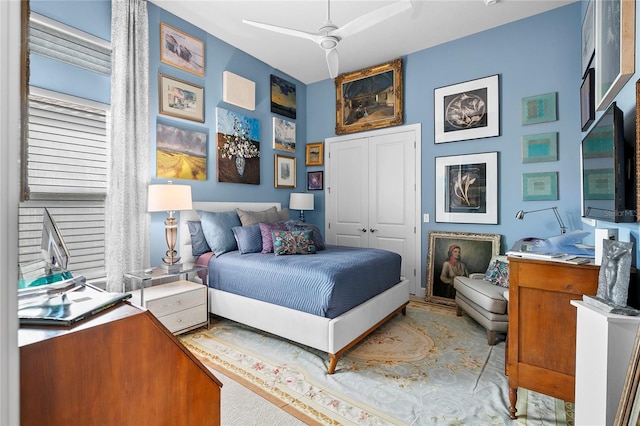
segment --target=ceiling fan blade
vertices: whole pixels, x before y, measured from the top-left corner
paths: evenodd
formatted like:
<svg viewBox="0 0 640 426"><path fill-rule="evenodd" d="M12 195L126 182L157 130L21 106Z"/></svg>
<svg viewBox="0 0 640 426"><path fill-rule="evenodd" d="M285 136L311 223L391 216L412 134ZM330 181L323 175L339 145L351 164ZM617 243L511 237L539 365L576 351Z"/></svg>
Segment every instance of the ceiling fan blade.
<svg viewBox="0 0 640 426"><path fill-rule="evenodd" d="M250 25L270 31L292 36L308 39L316 43L320 43L321 36L317 34L289 28L259 22L243 19L242 22L246 24Z"/></svg>
<svg viewBox="0 0 640 426"><path fill-rule="evenodd" d="M326 51L326 58L330 76L333 80L338 74L339 68L339 59L337 50L335 48Z"/></svg>
<svg viewBox="0 0 640 426"><path fill-rule="evenodd" d="M341 39L357 33L377 24L395 15L410 9L412 6L411 0L403 0L391 4L370 12L355 19L347 23L336 30L331 32L331 35L341 38Z"/></svg>

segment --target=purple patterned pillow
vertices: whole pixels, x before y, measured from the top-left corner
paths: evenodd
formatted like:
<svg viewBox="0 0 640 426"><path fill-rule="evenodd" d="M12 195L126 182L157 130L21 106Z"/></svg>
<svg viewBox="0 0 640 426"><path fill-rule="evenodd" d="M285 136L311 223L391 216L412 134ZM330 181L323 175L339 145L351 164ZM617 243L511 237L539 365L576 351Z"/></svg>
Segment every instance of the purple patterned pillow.
<svg viewBox="0 0 640 426"><path fill-rule="evenodd" d="M287 230L284 224L280 223L266 223L260 222L259 225L261 233L262 239L262 249L261 253L272 253L274 248L273 243L272 231L280 230L285 231Z"/></svg>

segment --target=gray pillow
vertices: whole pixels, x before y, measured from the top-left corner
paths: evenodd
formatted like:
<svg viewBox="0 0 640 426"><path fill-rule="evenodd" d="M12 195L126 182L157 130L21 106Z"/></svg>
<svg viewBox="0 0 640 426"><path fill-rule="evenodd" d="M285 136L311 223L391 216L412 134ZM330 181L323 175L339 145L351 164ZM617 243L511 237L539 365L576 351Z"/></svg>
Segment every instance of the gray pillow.
<svg viewBox="0 0 640 426"><path fill-rule="evenodd" d="M266 210L260 211L246 211L239 209L235 209L242 225L243 226L247 226L260 223L260 222L267 223L273 223L277 222L281 220L277 210L275 206Z"/></svg>
<svg viewBox="0 0 640 426"><path fill-rule="evenodd" d="M200 216L202 229L208 245L217 257L226 252L230 251L237 250L237 244L232 229L235 226L241 226L238 215L235 211L221 212L209 212L197 210L198 215Z"/></svg>
<svg viewBox="0 0 640 426"><path fill-rule="evenodd" d="M191 238L192 255L196 259L203 254L212 251L207 242L204 235L200 221L187 221L187 223Z"/></svg>

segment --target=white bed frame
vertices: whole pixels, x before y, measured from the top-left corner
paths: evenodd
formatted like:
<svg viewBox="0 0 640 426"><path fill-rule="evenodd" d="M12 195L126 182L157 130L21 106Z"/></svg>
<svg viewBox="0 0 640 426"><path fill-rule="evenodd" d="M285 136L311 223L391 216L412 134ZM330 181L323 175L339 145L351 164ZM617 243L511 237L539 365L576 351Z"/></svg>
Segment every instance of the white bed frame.
<svg viewBox="0 0 640 426"><path fill-rule="evenodd" d="M403 278L398 284L364 303L333 319L326 318L214 289L209 288L209 311L214 314L273 334L328 353L330 360L327 374L333 374L340 356L397 313L406 313L406 306L409 301L409 282ZM191 249L191 244L187 221L200 219L195 210L213 211L217 212L233 210L237 208L248 211L260 211L275 206L279 211L281 203L203 202L193 202L193 210L180 212L179 236L180 236L179 252L184 263L194 262Z"/></svg>

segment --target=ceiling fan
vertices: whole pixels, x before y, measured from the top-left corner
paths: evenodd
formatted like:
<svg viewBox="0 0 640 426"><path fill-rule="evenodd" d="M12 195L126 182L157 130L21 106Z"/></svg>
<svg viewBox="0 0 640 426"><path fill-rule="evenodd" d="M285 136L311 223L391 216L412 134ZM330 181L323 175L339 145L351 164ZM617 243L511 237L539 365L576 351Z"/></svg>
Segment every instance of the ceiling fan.
<svg viewBox="0 0 640 426"><path fill-rule="evenodd" d="M411 0L402 0L383 7L356 18L341 27L336 26L330 19L330 0L327 0L327 18L324 24L318 29L317 33L313 33L254 21L243 19L243 23L271 31L284 34L311 40L317 44L326 51L326 57L329 73L332 79L338 75L339 65L338 53L336 49L340 41L344 38L362 31L383 21L412 7Z"/></svg>

